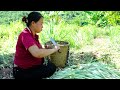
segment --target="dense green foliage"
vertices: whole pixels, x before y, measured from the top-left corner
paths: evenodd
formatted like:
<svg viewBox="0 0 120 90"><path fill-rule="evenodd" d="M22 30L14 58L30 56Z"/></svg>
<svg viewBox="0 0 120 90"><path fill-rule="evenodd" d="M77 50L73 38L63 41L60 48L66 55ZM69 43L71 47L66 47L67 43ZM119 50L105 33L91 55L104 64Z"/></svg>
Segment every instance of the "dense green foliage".
<svg viewBox="0 0 120 90"><path fill-rule="evenodd" d="M40 11L49 22L50 17L51 18L53 18L53 20L56 24L59 23L59 19L61 19L61 18L65 20L65 22L77 24L81 26L87 25L90 24L94 25L94 24L100 27L103 27L107 25L119 25L120 23L120 12L118 11ZM0 24L4 24L2 23L8 24L12 21L21 20L22 16L26 15L31 11L0 11Z"/></svg>

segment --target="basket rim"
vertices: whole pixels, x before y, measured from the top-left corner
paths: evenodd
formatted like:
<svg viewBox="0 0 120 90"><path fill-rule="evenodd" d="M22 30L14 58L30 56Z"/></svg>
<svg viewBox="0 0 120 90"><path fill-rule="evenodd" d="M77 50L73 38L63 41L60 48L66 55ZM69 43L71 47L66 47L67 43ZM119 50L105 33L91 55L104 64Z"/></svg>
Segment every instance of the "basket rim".
<svg viewBox="0 0 120 90"><path fill-rule="evenodd" d="M65 47L66 44L67 45L69 45L69 42L65 41L55 40L55 42L59 44L59 42L63 42ZM44 44L46 45L47 43L51 44L48 42L51 42L52 45L52 42L51 41L48 41ZM60 45L62 45L61 43Z"/></svg>

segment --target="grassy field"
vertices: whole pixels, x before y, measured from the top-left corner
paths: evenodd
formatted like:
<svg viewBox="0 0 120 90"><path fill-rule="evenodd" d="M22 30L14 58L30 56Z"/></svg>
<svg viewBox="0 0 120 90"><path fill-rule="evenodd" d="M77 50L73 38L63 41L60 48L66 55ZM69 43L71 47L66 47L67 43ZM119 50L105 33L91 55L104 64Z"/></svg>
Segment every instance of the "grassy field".
<svg viewBox="0 0 120 90"><path fill-rule="evenodd" d="M68 62L66 68L62 69L57 72L51 77L49 77L53 79L60 78L58 79L65 78L83 78L81 79L87 78L91 78L95 79L100 78L120 78L120 72L119 74L120 64L120 26L114 26L98 27L94 25L89 25L83 26L83 27L76 24L69 24L63 21L60 22L60 23L56 25L52 24L50 25L46 23L44 25L43 31L37 35L41 36L40 37L39 40L44 46L45 42L49 41L49 38L52 37L56 40L65 41L69 42L70 48L70 52ZM12 64L14 56L15 51L15 47L19 33L25 28L25 26L21 21L17 21L15 22L11 22L9 25L5 24L0 25L0 68L3 69L9 67L7 68L12 68ZM92 73L93 69L99 71L99 73ZM65 74L65 72L69 72L69 76L68 74ZM106 69L106 66L105 65L109 68L111 69ZM2 79L5 76L1 76ZM1 72L0 72L1 75L3 73ZM106 73L102 73L105 72L106 70ZM87 69L85 69L86 66ZM97 68L97 69L94 68L98 67ZM96 65L98 66L93 66ZM109 70L109 74L108 72Z"/></svg>

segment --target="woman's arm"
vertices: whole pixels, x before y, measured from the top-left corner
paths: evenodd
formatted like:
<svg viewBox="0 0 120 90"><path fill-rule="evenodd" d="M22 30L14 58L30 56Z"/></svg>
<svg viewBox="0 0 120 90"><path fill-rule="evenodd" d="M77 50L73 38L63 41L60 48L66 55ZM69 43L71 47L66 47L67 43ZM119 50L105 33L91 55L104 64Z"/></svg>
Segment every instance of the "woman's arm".
<svg viewBox="0 0 120 90"><path fill-rule="evenodd" d="M59 46L55 46L55 48L51 49L47 49L43 48L45 49L40 49L35 45L31 46L28 48L28 49L31 54L35 57L38 58L42 58L47 56L59 50L61 48Z"/></svg>

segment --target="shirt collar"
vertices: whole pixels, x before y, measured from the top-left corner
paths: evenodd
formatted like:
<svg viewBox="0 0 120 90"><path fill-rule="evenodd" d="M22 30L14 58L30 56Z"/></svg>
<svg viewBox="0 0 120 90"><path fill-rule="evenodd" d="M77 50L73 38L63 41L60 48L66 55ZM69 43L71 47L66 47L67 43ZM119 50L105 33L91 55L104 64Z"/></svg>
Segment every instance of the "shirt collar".
<svg viewBox="0 0 120 90"><path fill-rule="evenodd" d="M35 34L35 38L33 35L31 30L29 30L31 29L27 27L27 29L31 34L34 38L38 40L39 36Z"/></svg>
<svg viewBox="0 0 120 90"><path fill-rule="evenodd" d="M30 29L27 27L28 31L31 33L32 33Z"/></svg>

